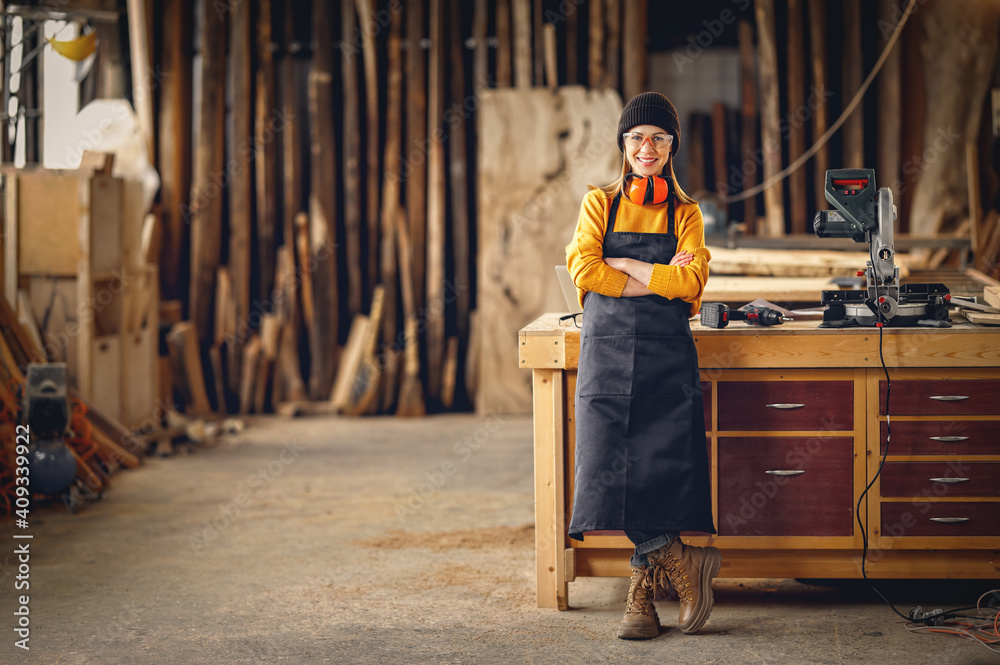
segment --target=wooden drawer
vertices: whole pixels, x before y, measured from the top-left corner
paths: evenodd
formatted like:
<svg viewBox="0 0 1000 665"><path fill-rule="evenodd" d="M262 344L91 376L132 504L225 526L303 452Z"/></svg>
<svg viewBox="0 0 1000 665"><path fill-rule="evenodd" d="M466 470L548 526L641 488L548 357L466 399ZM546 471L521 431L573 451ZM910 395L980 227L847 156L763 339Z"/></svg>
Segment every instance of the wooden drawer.
<svg viewBox="0 0 1000 665"><path fill-rule="evenodd" d="M881 496L886 497L916 497L920 496L935 497L1000 497L1000 462L943 462L886 462L881 474Z"/></svg>
<svg viewBox="0 0 1000 665"><path fill-rule="evenodd" d="M892 440L889 452L893 455L1000 455L1000 421L963 421L959 420L939 421L897 421L893 422L891 428ZM881 422L881 443L880 454L884 453L886 445L887 423Z"/></svg>
<svg viewBox="0 0 1000 665"><path fill-rule="evenodd" d="M893 380L888 411L893 415L1000 415L1000 380ZM880 381L879 413L885 416L886 381Z"/></svg>
<svg viewBox="0 0 1000 665"><path fill-rule="evenodd" d="M718 529L721 536L850 536L853 531L853 437L838 437L825 440L803 438L719 438L718 465Z"/></svg>
<svg viewBox="0 0 1000 665"><path fill-rule="evenodd" d="M1000 536L1000 502L933 502L910 503L883 502L881 506L882 536L898 537L915 536Z"/></svg>
<svg viewBox="0 0 1000 665"><path fill-rule="evenodd" d="M731 431L800 430L850 430L854 429L853 414L853 381L718 381L719 430Z"/></svg>

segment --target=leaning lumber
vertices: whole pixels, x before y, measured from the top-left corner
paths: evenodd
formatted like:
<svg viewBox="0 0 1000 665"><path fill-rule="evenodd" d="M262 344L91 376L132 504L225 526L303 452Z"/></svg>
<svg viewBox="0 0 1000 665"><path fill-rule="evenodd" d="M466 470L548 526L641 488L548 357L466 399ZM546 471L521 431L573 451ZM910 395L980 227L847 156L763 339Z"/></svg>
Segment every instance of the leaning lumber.
<svg viewBox="0 0 1000 665"><path fill-rule="evenodd" d="M183 384L179 387L184 394L191 413L199 414L204 413L209 413L211 409L206 392L197 334L194 323L189 320L172 326L166 337L173 367Z"/></svg>

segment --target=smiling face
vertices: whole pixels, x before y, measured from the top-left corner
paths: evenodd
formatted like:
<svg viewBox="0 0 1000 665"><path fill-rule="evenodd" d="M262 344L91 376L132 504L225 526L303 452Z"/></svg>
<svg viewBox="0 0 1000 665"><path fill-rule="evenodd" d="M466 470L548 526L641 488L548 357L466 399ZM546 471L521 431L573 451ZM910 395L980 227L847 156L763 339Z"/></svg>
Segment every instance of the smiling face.
<svg viewBox="0 0 1000 665"><path fill-rule="evenodd" d="M672 138L664 129L651 125L640 125L630 129L629 133L646 137L651 140L643 140L640 146L634 145L634 141L625 140L625 154L632 171L641 176L660 175L670 159ZM653 139L658 135L667 137L661 149L653 146Z"/></svg>

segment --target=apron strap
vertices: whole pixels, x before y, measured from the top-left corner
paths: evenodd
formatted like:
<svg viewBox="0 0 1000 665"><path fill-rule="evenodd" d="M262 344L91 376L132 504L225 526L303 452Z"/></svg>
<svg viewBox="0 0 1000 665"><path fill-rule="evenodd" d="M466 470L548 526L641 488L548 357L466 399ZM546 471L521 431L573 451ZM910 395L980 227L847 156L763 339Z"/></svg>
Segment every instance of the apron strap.
<svg viewBox="0 0 1000 665"><path fill-rule="evenodd" d="M622 194L620 190L613 199L610 208L608 222L606 227L605 238L609 235L614 232L615 221Z"/></svg>

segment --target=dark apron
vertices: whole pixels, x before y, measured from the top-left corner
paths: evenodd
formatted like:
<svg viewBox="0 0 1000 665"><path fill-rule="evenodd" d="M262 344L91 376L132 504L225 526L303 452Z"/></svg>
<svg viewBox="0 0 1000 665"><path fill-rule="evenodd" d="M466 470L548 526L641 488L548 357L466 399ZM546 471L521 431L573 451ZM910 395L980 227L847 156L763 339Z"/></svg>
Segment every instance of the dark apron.
<svg viewBox="0 0 1000 665"><path fill-rule="evenodd" d="M575 402L575 486L569 535L580 541L585 531L618 530L668 532L693 531L715 533L711 511L710 484L702 396L696 350L688 322L690 303L657 295L616 298L589 292L585 298ZM603 246L605 258L631 258L651 263L669 263L677 248L673 183L669 180L667 234L613 231L621 193L612 200Z"/></svg>

